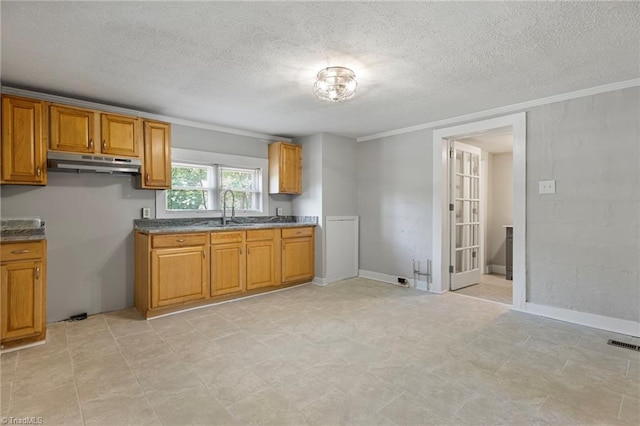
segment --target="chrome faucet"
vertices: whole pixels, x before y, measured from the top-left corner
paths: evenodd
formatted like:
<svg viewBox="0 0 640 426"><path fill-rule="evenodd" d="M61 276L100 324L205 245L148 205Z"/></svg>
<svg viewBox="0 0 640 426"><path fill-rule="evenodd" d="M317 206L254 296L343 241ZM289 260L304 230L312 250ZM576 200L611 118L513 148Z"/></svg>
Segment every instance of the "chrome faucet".
<svg viewBox="0 0 640 426"><path fill-rule="evenodd" d="M227 222L226 212L227 206L226 207L227 198L227 194L231 192L232 198L232 204L231 208L232 208L231 218L232 220L235 216L235 197L232 191L228 189L224 191L223 196L223 208L222 225L225 226Z"/></svg>

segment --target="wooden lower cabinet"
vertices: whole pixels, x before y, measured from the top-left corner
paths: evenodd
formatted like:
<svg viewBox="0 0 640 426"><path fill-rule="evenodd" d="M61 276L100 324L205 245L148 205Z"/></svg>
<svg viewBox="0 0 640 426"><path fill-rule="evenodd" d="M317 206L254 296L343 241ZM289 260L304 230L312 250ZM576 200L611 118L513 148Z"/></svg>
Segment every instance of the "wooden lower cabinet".
<svg viewBox="0 0 640 426"><path fill-rule="evenodd" d="M206 246L181 248L153 250L151 256L151 308L156 308L206 298L208 294L208 259Z"/></svg>
<svg viewBox="0 0 640 426"><path fill-rule="evenodd" d="M305 236L291 236L285 237L285 233L283 233L282 240L282 282L287 283L314 279L314 247L315 245L313 233L313 228L307 228L311 230L311 235Z"/></svg>
<svg viewBox="0 0 640 426"><path fill-rule="evenodd" d="M277 274L278 264L276 257L276 234L274 229L262 229L247 231L247 290L251 290L263 287L270 287L278 284Z"/></svg>
<svg viewBox="0 0 640 426"><path fill-rule="evenodd" d="M138 310L147 318L196 306L234 298L310 281L314 274L314 227L300 227L300 228L223 231L195 234L169 234L153 235L135 232L135 303Z"/></svg>
<svg viewBox="0 0 640 426"><path fill-rule="evenodd" d="M0 302L1 308L1 323L0 338L2 347L15 346L45 340L46 333L46 241L39 241L35 242L27 242L5 243L1 245L2 253Z"/></svg>
<svg viewBox="0 0 640 426"><path fill-rule="evenodd" d="M235 242L237 243L217 244L211 246L211 295L216 296L239 292L245 290L245 265L244 242Z"/></svg>

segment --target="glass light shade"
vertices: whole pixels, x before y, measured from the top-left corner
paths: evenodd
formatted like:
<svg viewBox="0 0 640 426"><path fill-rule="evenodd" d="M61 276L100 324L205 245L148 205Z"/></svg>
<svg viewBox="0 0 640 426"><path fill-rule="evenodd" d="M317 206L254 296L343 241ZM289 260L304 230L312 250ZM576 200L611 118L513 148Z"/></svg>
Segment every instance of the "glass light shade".
<svg viewBox="0 0 640 426"><path fill-rule="evenodd" d="M317 80L314 86L314 93L319 99L335 102L341 102L350 99L354 96L357 89L357 82L353 71L344 67L328 67L317 73Z"/></svg>

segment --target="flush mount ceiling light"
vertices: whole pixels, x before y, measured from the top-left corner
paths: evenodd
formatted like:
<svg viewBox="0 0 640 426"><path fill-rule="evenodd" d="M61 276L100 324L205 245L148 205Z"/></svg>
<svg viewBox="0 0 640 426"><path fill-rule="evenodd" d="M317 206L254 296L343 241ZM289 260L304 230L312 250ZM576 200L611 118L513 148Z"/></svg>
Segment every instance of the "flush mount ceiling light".
<svg viewBox="0 0 640 426"><path fill-rule="evenodd" d="M319 99L335 102L342 102L351 98L354 96L357 88L357 82L353 71L344 67L328 67L317 73L317 80L314 85L314 93Z"/></svg>

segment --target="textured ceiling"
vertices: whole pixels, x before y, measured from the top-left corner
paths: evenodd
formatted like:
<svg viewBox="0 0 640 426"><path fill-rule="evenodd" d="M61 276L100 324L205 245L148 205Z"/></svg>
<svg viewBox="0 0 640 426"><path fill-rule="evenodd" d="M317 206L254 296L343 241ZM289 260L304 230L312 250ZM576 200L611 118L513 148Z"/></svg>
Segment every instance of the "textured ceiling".
<svg viewBox="0 0 640 426"><path fill-rule="evenodd" d="M1 2L1 68L3 84L85 99L214 124L282 136L299 136L323 131L350 136L362 136L639 77L640 3L636 2L295 2ZM316 72L329 64L352 67L361 82L355 99L339 105L316 100L311 92Z"/></svg>

